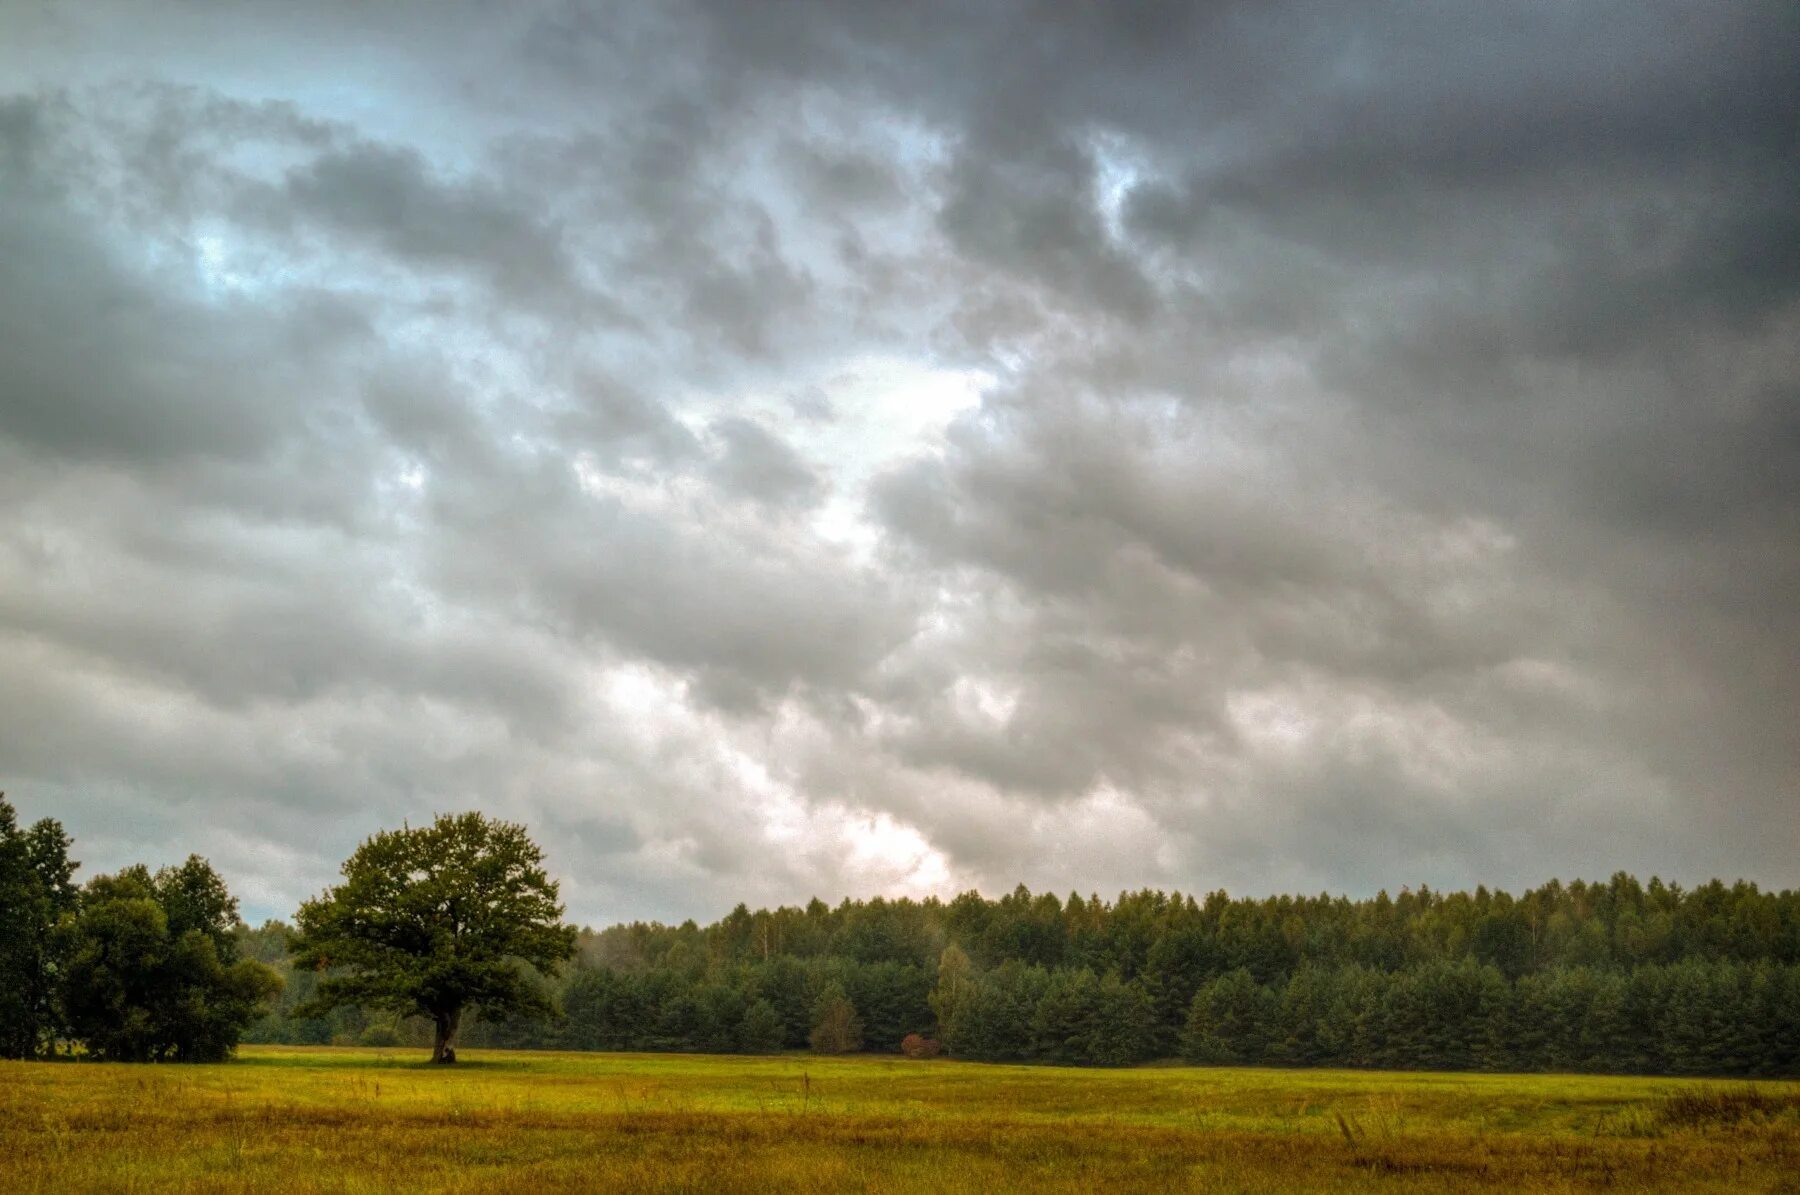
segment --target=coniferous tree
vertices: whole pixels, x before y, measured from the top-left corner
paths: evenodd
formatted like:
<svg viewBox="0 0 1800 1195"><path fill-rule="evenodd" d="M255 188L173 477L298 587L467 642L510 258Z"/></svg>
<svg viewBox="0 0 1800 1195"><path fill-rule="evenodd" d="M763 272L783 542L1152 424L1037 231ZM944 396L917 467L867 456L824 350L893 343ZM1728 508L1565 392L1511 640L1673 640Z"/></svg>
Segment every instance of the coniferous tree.
<svg viewBox="0 0 1800 1195"><path fill-rule="evenodd" d="M811 1030L813 995L806 967L796 957L780 956L759 965L751 972L753 990L775 1008L782 1021L784 1034L783 1046L787 1048L805 1047Z"/></svg>
<svg viewBox="0 0 1800 1195"><path fill-rule="evenodd" d="M1032 1056L1052 1062L1075 1063L1091 1060L1102 1013L1099 981L1091 970L1085 968L1078 970L1057 970L1052 972L1037 1005L1032 1021Z"/></svg>
<svg viewBox="0 0 1800 1195"><path fill-rule="evenodd" d="M778 1052L784 1047L785 1029L779 1014L770 1001L758 998L747 1007L740 1025L739 1045L745 1053L757 1054Z"/></svg>
<svg viewBox="0 0 1800 1195"><path fill-rule="evenodd" d="M1277 1013L1276 1001L1269 990L1258 984L1247 968L1239 967L1208 983L1195 995L1183 1040L1183 1056L1193 1062L1215 1064L1240 1064L1263 1061Z"/></svg>
<svg viewBox="0 0 1800 1195"><path fill-rule="evenodd" d="M930 982L926 973L916 965L885 961L851 966L844 976L846 991L861 1020L865 1048L883 1051L897 1050L903 1038L910 1033L929 1030L934 1022L929 1000Z"/></svg>
<svg viewBox="0 0 1800 1195"><path fill-rule="evenodd" d="M1123 981L1115 971L1101 978L1096 995L1096 1021L1089 1037L1085 1055L1080 1061L1103 1065L1128 1065L1154 1056L1158 1051L1157 1017L1153 999L1140 983Z"/></svg>
<svg viewBox="0 0 1800 1195"><path fill-rule="evenodd" d="M578 1050L627 1051L647 1048L645 1029L651 1012L637 978L602 968L579 967L572 972L562 996L564 1016L561 1032L562 1043Z"/></svg>
<svg viewBox="0 0 1800 1195"><path fill-rule="evenodd" d="M1048 983L1048 973L1042 968L1010 961L977 980L966 1011L958 1020L952 1051L966 1058L990 1061L1015 1061L1033 1057L1035 1014Z"/></svg>

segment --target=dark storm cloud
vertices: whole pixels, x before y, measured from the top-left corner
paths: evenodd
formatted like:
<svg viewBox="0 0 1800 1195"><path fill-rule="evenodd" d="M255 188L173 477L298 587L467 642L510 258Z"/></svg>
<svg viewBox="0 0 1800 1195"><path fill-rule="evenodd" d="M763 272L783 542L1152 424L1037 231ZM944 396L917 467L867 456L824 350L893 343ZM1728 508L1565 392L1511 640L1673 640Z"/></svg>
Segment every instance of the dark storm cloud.
<svg viewBox="0 0 1800 1195"><path fill-rule="evenodd" d="M706 914L748 900L959 885L1339 887L1520 882L1620 868L1789 882L1800 819L1800 615L1800 19L1791 5L846 4L232 8L18 10L0 19L0 189L0 771L28 814L59 813L104 865L202 847L269 913L285 913L369 829L471 803L539 827L581 917Z"/></svg>
<svg viewBox="0 0 1800 1195"><path fill-rule="evenodd" d="M1129 318L1144 318L1151 302L1148 287L1130 256L1106 237L1097 203L1095 163L1083 149L1068 143L1053 145L1031 156L996 161L978 141L958 153L940 220L952 243L974 260L1013 272L1057 291L1071 292L1076 301Z"/></svg>
<svg viewBox="0 0 1800 1195"><path fill-rule="evenodd" d="M23 444L74 457L169 461L192 457L253 458L266 452L306 418L285 396L300 378L316 374L346 340L363 331L354 315L315 295L289 295L277 305L236 304L220 309L166 294L167 279L124 263L119 249L100 240L72 204L102 183L58 135L62 104L16 96L0 110L5 181L11 198L0 220L0 351L7 400L0 412L6 434Z"/></svg>
<svg viewBox="0 0 1800 1195"><path fill-rule="evenodd" d="M562 299L578 300L584 295L558 225L535 216L530 196L513 199L485 180L455 182L438 179L417 151L362 143L319 156L285 178L281 190L265 200L276 226L290 225L296 218L313 220L352 243L365 239L399 262L427 270L443 267L473 270L490 283L504 300L527 305Z"/></svg>

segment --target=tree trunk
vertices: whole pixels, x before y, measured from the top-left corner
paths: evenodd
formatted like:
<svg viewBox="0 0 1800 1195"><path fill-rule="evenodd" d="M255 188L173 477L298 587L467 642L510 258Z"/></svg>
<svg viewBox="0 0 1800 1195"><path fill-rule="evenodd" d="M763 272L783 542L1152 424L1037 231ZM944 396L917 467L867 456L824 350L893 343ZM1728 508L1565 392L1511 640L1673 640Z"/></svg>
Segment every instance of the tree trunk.
<svg viewBox="0 0 1800 1195"><path fill-rule="evenodd" d="M462 1011L458 1009L445 1013L440 1013L435 1016L435 1026L434 1041L431 1061L435 1064L450 1064L455 1062L454 1042Z"/></svg>

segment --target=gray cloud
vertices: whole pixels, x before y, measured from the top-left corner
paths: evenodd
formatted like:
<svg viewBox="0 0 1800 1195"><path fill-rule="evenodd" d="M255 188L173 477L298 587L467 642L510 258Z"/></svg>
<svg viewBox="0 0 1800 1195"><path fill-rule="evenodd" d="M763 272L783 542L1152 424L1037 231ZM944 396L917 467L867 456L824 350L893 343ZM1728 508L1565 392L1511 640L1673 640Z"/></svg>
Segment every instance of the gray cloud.
<svg viewBox="0 0 1800 1195"><path fill-rule="evenodd" d="M485 180L454 182L438 179L418 151L364 143L320 155L286 177L280 189L260 200L261 216L286 235L294 235L299 221L313 221L338 241L375 247L403 268L425 272L443 268L472 270L488 282L504 301L529 308L547 301L574 301L579 311L584 292L557 224L534 215L530 196L511 197Z"/></svg>
<svg viewBox="0 0 1800 1195"><path fill-rule="evenodd" d="M816 505L821 495L821 483L811 467L792 447L754 422L740 417L730 417L715 424L711 430L720 447L711 474L721 490L775 507Z"/></svg>
<svg viewBox="0 0 1800 1195"><path fill-rule="evenodd" d="M207 851L261 914L285 914L375 828L470 804L529 821L548 844L580 918L711 915L736 902L961 886L1325 888L1518 883L1618 869L1793 883L1800 777L1800 414L1800 23L1790 5L1405 6L794 3L760 6L189 6L14 9L0 24L0 554L0 786L31 815L63 816L93 869Z"/></svg>

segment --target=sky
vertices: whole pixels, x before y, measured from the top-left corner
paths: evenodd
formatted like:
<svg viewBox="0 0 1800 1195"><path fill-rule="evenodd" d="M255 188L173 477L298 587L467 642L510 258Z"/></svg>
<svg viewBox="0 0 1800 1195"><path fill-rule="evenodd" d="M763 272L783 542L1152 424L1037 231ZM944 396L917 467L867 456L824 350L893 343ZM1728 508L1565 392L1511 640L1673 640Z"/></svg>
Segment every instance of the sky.
<svg viewBox="0 0 1800 1195"><path fill-rule="evenodd" d="M370 833L470 808L529 825L576 921L714 919L732 906L1011 889L1350 892L1653 874L1800 885L1800 8L1772 3L853 3L68 3L0 3L0 785L25 819L60 818L88 874L207 855L254 919L290 915Z"/></svg>

